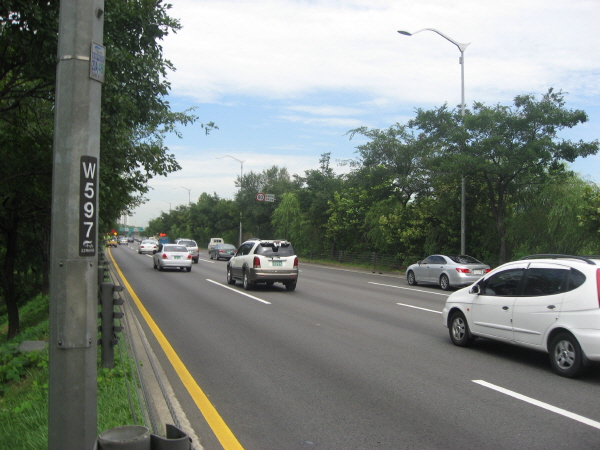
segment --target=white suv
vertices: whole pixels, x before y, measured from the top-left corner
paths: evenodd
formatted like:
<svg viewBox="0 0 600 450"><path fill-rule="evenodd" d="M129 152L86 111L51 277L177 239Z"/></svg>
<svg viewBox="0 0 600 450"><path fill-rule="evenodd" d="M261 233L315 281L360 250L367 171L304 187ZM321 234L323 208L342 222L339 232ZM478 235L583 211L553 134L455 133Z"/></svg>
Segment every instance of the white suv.
<svg viewBox="0 0 600 450"><path fill-rule="evenodd" d="M483 277L477 283L450 294L443 310L443 324L449 328L450 338L455 345L464 347L470 345L476 337L489 338L547 352L554 371L561 376L574 377L583 372L590 363L600 361L600 256L582 257L563 255L533 255L498 267Z"/></svg>
<svg viewBox="0 0 600 450"><path fill-rule="evenodd" d="M298 259L290 242L283 240L266 240L252 239L243 243L227 264L227 283L233 286L237 280L242 281L244 289L249 290L257 283L265 283L270 286L276 282L282 282L288 291L295 290L298 277Z"/></svg>
<svg viewBox="0 0 600 450"><path fill-rule="evenodd" d="M189 252L192 256L192 261L197 264L199 260L199 249L197 244L194 240L182 238L180 238L175 241L176 244L185 245Z"/></svg>

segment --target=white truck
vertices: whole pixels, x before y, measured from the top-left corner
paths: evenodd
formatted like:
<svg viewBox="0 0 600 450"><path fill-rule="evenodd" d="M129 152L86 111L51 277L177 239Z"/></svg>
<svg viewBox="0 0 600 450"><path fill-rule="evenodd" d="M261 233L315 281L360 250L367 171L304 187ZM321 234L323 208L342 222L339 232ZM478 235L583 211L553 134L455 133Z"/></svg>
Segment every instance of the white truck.
<svg viewBox="0 0 600 450"><path fill-rule="evenodd" d="M208 244L207 248L209 253L213 249L215 244L220 244L224 243L223 239L221 238L211 238Z"/></svg>

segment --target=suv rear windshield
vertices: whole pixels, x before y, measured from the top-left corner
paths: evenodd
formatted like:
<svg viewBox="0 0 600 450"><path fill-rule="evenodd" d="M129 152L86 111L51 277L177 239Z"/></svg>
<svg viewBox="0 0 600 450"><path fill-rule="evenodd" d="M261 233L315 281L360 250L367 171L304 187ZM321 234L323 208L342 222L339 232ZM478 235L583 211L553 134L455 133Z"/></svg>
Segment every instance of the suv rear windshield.
<svg viewBox="0 0 600 450"><path fill-rule="evenodd" d="M270 255L285 256L294 256L295 254L293 247L290 243L262 243L257 246L255 253L259 255L270 256Z"/></svg>

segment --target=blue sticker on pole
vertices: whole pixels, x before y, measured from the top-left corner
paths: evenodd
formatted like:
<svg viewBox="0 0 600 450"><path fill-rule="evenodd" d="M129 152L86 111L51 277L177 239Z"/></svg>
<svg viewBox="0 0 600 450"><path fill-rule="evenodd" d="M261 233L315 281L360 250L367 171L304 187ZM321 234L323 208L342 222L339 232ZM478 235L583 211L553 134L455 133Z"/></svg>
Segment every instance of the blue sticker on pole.
<svg viewBox="0 0 600 450"><path fill-rule="evenodd" d="M97 201L98 171L98 158L90 156L81 156L80 163L80 191L79 214L79 256L85 257L96 256L97 224L97 213L96 209Z"/></svg>

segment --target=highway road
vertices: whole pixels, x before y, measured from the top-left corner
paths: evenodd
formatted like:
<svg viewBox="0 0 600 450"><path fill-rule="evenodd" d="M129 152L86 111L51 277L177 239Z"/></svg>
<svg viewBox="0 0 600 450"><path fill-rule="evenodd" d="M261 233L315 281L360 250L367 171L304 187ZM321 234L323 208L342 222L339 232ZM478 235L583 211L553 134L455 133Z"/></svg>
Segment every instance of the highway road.
<svg viewBox="0 0 600 450"><path fill-rule="evenodd" d="M441 322L441 311L448 294L433 286L410 286L399 276L301 264L297 290L288 293L281 284L244 291L239 283L232 287L226 284L226 261L209 261L205 248L190 273L153 270L151 256L137 254L137 243L110 250L121 272L172 350L162 351L160 341L150 338L178 398L206 449L286 450L305 449L340 450L405 449L600 449L600 368L576 380L561 378L553 373L545 354L479 338L471 348L455 348ZM172 365L168 352L173 352L181 364Z"/></svg>

